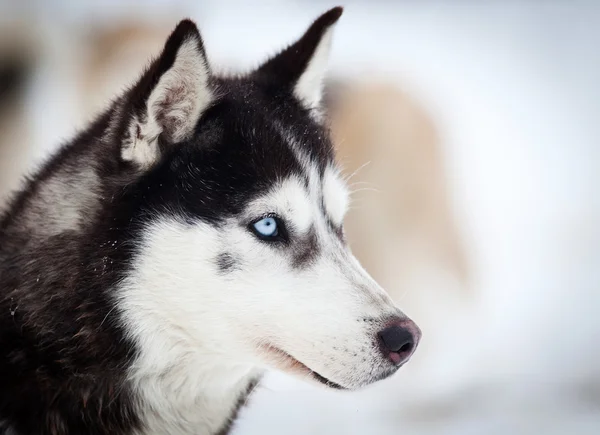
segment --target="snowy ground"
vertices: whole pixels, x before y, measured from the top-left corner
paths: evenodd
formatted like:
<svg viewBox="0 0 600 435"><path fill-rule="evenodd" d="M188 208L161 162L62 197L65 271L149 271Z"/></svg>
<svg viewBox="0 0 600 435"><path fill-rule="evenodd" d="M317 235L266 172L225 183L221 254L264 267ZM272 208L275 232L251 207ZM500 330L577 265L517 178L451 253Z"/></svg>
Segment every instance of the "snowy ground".
<svg viewBox="0 0 600 435"><path fill-rule="evenodd" d="M347 2L346 13L338 26L331 68L338 74L374 72L393 77L429 106L441 129L456 206L476 272L476 303L462 321L466 326L413 382L399 373L396 378L359 393L330 392L277 375L269 380L253 396L235 433L240 435L261 433L312 434L350 433L387 434L600 434L600 322L596 314L600 306L600 10L598 1L547 1ZM306 24L332 3L185 1L178 6L200 23L211 60L220 65L248 67L303 31ZM46 115L37 130L40 142L67 134L66 124ZM70 5L68 14L59 7L47 11L75 21L90 11L79 3ZM118 15L127 2L102 2L105 16ZM153 14L167 2L155 0L154 7L135 8L135 13ZM35 103L42 115L52 94L42 92Z"/></svg>

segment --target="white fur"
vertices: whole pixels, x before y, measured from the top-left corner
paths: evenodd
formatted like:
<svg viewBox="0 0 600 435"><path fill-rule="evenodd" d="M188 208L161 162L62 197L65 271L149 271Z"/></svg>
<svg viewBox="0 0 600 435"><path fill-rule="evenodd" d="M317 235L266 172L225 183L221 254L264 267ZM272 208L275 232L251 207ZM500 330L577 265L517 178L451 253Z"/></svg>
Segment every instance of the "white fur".
<svg viewBox="0 0 600 435"><path fill-rule="evenodd" d="M146 426L143 434L185 434L214 433L224 424L239 396L245 389L249 380L261 371L254 365L231 354L231 350L245 354L244 342L232 342L226 324L221 323L215 300L223 283L215 272L214 258L221 245L219 232L204 223L192 228L175 220L165 221L148 228L142 255L136 260L136 272L123 282L120 308L123 312L126 325L142 351L130 372L130 380L141 396ZM224 345L236 347L228 350Z"/></svg>
<svg viewBox="0 0 600 435"><path fill-rule="evenodd" d="M199 222L193 225L173 219L162 219L146 229L146 236L133 266L133 273L121 284L120 303L122 318L141 352L130 372L130 380L140 394L148 433L188 434L215 431L224 423L236 398L246 386L249 379L268 367L283 368L281 358L264 350L266 345L282 350L328 379L350 388L365 385L386 363L373 342L381 325L364 322L363 318L381 318L401 314L383 291L361 267L345 245L330 231L320 205L323 190L320 181L308 183L316 188L307 190L297 178L290 178L271 188L249 205L241 218L233 218L218 227ZM257 239L244 225L246 218L262 216L265 212L275 212L301 232L312 226L317 232L320 253L313 262L300 269L292 265L292 253ZM226 274L219 270L217 257L226 252L236 263Z"/></svg>
<svg viewBox="0 0 600 435"><path fill-rule="evenodd" d="M276 213L282 216L294 216L292 222L296 230L304 234L309 228L313 222L313 214L312 205L300 179L296 177L291 177L274 186L268 193L251 204L245 214L250 218L257 217L269 213Z"/></svg>
<svg viewBox="0 0 600 435"><path fill-rule="evenodd" d="M326 168L322 187L319 179L318 168L310 158L305 149L294 136L292 132L286 129L279 123L274 123L275 127L280 133L285 142L289 145L301 165L305 171L310 174L309 179L310 184L309 188L315 195L319 195L322 189L325 207L329 216L336 225L341 225L345 215L349 206L349 193L345 183L342 179L339 170L331 165ZM299 180L297 180L298 185L302 188Z"/></svg>
<svg viewBox="0 0 600 435"><path fill-rule="evenodd" d="M123 143L121 155L123 160L137 163L142 168L147 168L153 165L158 159L159 153L158 142L157 140L162 130L158 124L150 119L143 121L136 116L134 116L131 121L129 126L127 139Z"/></svg>
<svg viewBox="0 0 600 435"><path fill-rule="evenodd" d="M213 96L208 84L210 74L207 62L202 52L198 50L197 42L193 37L182 43L179 49L173 66L162 76L148 99L146 116L141 119L134 117L131 122L128 133L129 140L123 144L122 155L123 160L136 162L143 168L149 167L157 161L159 154L157 139L161 133L165 133L169 143L176 143L185 139L193 130L201 114L212 101Z"/></svg>
<svg viewBox="0 0 600 435"><path fill-rule="evenodd" d="M323 184L323 192L325 208L332 221L337 225L341 225L349 205L349 195L348 190L345 184L341 179L339 171L329 165L325 172Z"/></svg>
<svg viewBox="0 0 600 435"><path fill-rule="evenodd" d="M322 97L323 83L327 69L329 54L332 42L333 30L335 26L334 24L325 31L311 59L306 68L298 80L294 88L294 94L308 109L319 109Z"/></svg>

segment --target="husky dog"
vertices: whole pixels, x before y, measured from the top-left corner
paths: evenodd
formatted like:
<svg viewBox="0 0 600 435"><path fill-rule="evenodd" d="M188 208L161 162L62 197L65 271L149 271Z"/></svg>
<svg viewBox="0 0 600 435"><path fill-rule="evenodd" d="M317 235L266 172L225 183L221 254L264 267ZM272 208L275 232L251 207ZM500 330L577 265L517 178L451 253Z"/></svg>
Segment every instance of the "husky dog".
<svg viewBox="0 0 600 435"><path fill-rule="evenodd" d="M390 376L412 355L421 333L363 269L345 244L342 222L349 198L338 169L320 105L325 67L334 25L343 11L336 7L318 18L300 39L247 75L223 78L211 72L199 32L192 21L182 20L167 40L162 53L139 79L82 133L50 159L15 198L0 223L0 428L2 433L23 435L56 434L224 434L230 429L239 407L266 368L277 368L338 389L356 389Z"/></svg>

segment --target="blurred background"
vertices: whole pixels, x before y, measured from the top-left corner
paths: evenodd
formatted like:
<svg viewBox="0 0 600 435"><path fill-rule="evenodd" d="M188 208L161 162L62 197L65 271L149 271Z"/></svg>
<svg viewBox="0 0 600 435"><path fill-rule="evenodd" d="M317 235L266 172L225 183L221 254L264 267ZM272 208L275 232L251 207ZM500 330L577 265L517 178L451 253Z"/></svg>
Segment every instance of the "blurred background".
<svg viewBox="0 0 600 435"><path fill-rule="evenodd" d="M235 434L562 434L600 434L600 35L600 2L590 0L516 1L402 1L348 0L333 43L327 107L338 155L354 192L346 229L355 254L398 303L423 328L424 340L414 359L393 378L356 393L328 391L273 372L255 392L234 430ZM180 18L190 16L200 25L211 65L220 71L247 70L300 35L314 18L335 3L321 1L129 0L80 1L0 0L0 207L29 171L94 116L114 95L135 79Z"/></svg>

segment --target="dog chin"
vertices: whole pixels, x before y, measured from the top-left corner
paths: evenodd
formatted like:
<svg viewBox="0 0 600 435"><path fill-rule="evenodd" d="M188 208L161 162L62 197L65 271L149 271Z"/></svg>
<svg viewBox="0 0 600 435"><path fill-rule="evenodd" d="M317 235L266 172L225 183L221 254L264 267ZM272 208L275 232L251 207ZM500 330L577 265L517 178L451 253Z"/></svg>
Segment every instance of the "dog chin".
<svg viewBox="0 0 600 435"><path fill-rule="evenodd" d="M396 372L399 367L392 368L369 378L358 384L350 385L344 385L327 378L310 368L300 361L293 357L288 353L272 345L260 346L265 353L269 364L278 369L306 380L307 379L314 381L329 388L339 390L357 390L389 377Z"/></svg>

